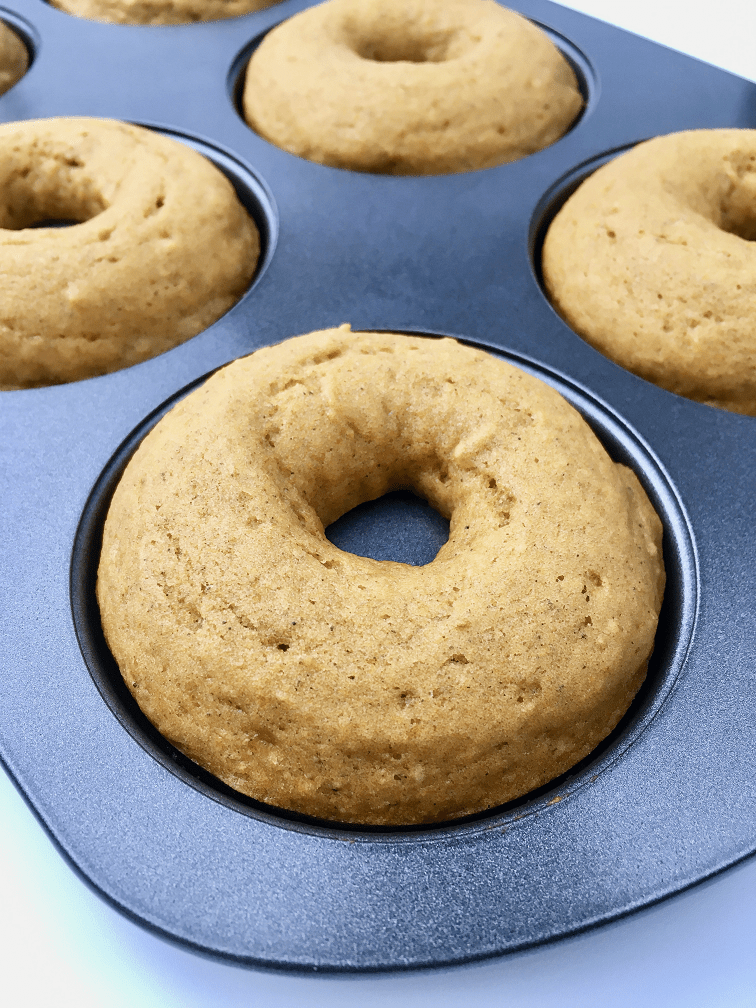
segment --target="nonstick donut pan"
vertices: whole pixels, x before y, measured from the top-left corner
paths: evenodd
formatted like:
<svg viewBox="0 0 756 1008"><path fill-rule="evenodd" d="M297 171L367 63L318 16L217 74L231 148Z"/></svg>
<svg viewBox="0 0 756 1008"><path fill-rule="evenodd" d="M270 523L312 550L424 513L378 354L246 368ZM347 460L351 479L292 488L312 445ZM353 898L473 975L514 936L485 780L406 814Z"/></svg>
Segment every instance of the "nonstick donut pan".
<svg viewBox="0 0 756 1008"><path fill-rule="evenodd" d="M62 386L2 394L2 691L0 739L4 764L59 848L89 884L130 918L192 949L238 963L284 969L362 971L451 964L531 946L610 920L692 885L753 852L756 847L756 609L752 602L756 551L753 517L756 421L679 398L617 367L575 335L552 310L538 283L539 242L550 216L579 179L616 152L650 136L687 128L756 126L756 85L543 0L509 4L549 30L582 78L587 107L570 132L550 148L508 166L454 176L403 178L358 174L301 161L262 140L243 123L235 104L243 58L267 29L308 5L296 0L229 21L162 28L111 26L70 17L38 0L14 0L0 15L24 35L34 57L28 74L0 100L0 120L79 115L119 118L163 130L200 149L231 177L262 230L265 253L252 288L232 310L204 333L156 359L107 376ZM404 830L341 828L268 808L231 792L170 747L135 710L103 641L93 590L101 526L110 493L131 451L158 416L213 369L264 344L344 322L362 328L453 336L496 352L554 385L584 414L612 455L635 468L664 521L668 589L649 677L634 706L608 741L563 779L507 807L458 823ZM424 563L438 529L407 499L392 497L369 507L337 530L341 547L367 553L393 540L390 557Z"/></svg>

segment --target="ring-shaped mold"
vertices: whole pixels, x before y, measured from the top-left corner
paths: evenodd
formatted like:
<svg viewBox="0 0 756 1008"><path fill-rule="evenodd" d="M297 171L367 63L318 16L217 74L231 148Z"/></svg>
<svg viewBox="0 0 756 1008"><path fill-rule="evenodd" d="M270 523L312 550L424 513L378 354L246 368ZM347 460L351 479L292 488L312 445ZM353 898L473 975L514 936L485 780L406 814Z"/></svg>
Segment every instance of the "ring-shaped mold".
<svg viewBox="0 0 756 1008"><path fill-rule="evenodd" d="M756 416L756 380L753 362L754 345L748 323L753 307L754 242L756 223L753 211L753 169L756 158L756 132L750 128L684 130L643 140L595 156L564 175L542 196L532 216L529 231L531 265L545 299L579 337L617 365L669 393L741 415Z"/></svg>
<svg viewBox="0 0 756 1008"><path fill-rule="evenodd" d="M230 788L172 746L148 720L136 704L104 639L96 596L96 584L103 528L111 498L127 463L145 436L176 403L203 384L210 374L187 386L149 415L118 448L96 482L82 514L73 547L70 578L71 602L75 630L84 660L100 694L122 727L161 765L197 791L239 813L302 832L331 836L341 833L390 841L495 827L533 813L585 786L604 772L648 730L674 684L686 656L694 628L698 603L698 573L695 542L686 513L671 481L649 447L609 406L572 380L526 357L456 336L467 344L497 355L555 388L581 413L614 461L627 465L636 473L663 523L663 554L667 578L665 597L646 679L620 723L586 758L555 780L509 803L460 819L431 825L397 826L368 826L328 821L264 804ZM406 330L407 335L435 336L440 334Z"/></svg>
<svg viewBox="0 0 756 1008"><path fill-rule="evenodd" d="M548 25L535 19L529 19L531 23L543 33L556 48L574 73L580 95L582 99L582 105L574 118L559 138L549 146L553 147L566 137L592 113L598 101L600 92L600 84L595 68L587 56L574 42ZM230 64L226 79L226 92L234 110L247 128L251 129L244 116L243 99L247 68L250 60L269 32L284 22L279 21L251 39L237 54Z"/></svg>
<svg viewBox="0 0 756 1008"><path fill-rule="evenodd" d="M38 154L39 176L7 167L13 186L2 227L24 235L20 240L6 231L11 253L17 244L28 258L35 254L53 266L36 291L39 309L18 313L19 325L13 326L14 312L27 286L25 274L11 274L8 310L12 321L0 328L8 346L3 388L32 387L80 380L121 369L159 355L209 329L246 297L271 259L277 231L277 219L271 196L249 167L211 142L153 123L127 123L83 118L42 120L7 124L5 130L26 129L27 139L39 133L39 150L48 150L46 161ZM181 152L144 142L131 125L191 148L221 172L232 185L238 204L199 159L186 162L189 177L218 191L204 217L203 232L224 255L198 283L209 302L198 296L190 279L200 277L196 246L187 241L192 232L191 204L183 193L177 194L178 217L168 215L170 175L152 177L139 156L143 149L159 167L166 155L183 165ZM145 184L141 189L128 171L124 185L110 177L104 146L109 138L124 147ZM66 305L56 339L46 337L57 296ZM164 337L154 323L161 308L170 324ZM101 291L107 289L119 312L111 314ZM130 217L113 213L117 201L125 205ZM43 343L25 338L38 332L45 337ZM138 242L150 252L148 257L138 253ZM100 127L90 140L90 122ZM58 239L50 229L68 232ZM80 257L83 280L75 269ZM227 252L227 241L237 257ZM152 334L162 336L152 345Z"/></svg>

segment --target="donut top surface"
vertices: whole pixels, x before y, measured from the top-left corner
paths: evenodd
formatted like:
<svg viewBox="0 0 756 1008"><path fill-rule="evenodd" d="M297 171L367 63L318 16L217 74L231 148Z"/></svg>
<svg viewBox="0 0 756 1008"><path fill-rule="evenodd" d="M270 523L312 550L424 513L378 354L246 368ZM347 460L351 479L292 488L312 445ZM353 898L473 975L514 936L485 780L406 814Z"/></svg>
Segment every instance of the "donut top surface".
<svg viewBox="0 0 756 1008"><path fill-rule="evenodd" d="M543 32L526 19L490 0L330 0L288 19L269 33L254 53L247 69L243 100L245 119L259 134L289 152L314 162L361 171L405 175L442 174L476 170L516 160L552 144L569 128L583 104L572 68Z"/></svg>
<svg viewBox="0 0 756 1008"><path fill-rule="evenodd" d="M259 252L258 232L227 179L211 162L183 144L149 130L110 120L71 118L0 124L0 272L4 278L0 319L0 389L47 385L87 378L125 367L168 350L205 329L236 302L251 282ZM58 221L71 222L67 227L43 226Z"/></svg>
<svg viewBox="0 0 756 1008"><path fill-rule="evenodd" d="M272 6L282 0L49 0L58 8L78 17L108 23L138 25L168 25L217 20L240 16Z"/></svg>
<svg viewBox="0 0 756 1008"><path fill-rule="evenodd" d="M593 173L564 205L547 232L542 259L544 281L554 306L577 333L618 364L674 393L732 411L756 416L756 129L717 129L675 133L642 143Z"/></svg>
<svg viewBox="0 0 756 1008"><path fill-rule="evenodd" d="M9 90L24 74L28 68L29 60L29 55L25 45L14 31L2 21L0 21L0 95Z"/></svg>
<svg viewBox="0 0 756 1008"><path fill-rule="evenodd" d="M234 788L266 803L333 820L377 824L435 822L496 806L549 781L588 754L622 717L645 674L663 590L659 521L632 471L612 461L584 421L553 389L495 357L448 340L356 332L344 327L299 337L257 352L224 368L175 407L142 442L118 485L105 525L97 591L106 636L127 684L144 712L172 743ZM351 507L398 487L412 487L450 520L450 538L430 564L419 567L355 556L330 544L323 529Z"/></svg>

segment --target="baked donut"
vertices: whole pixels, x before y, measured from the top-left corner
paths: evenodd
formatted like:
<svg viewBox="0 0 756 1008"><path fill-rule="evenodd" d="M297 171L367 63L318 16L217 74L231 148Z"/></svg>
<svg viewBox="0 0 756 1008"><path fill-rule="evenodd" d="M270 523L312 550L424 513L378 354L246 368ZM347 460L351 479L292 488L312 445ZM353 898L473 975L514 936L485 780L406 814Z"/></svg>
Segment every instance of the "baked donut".
<svg viewBox="0 0 756 1008"><path fill-rule="evenodd" d="M66 12L79 17L107 23L138 25L172 25L225 19L243 15L272 6L282 0L49 0L53 5Z"/></svg>
<svg viewBox="0 0 756 1008"><path fill-rule="evenodd" d="M27 48L16 33L4 22L0 20L0 96L7 91L20 80L28 68L29 58Z"/></svg>
<svg viewBox="0 0 756 1008"><path fill-rule="evenodd" d="M268 34L249 61L243 97L244 118L261 136L299 157L336 167L395 175L445 174L474 170L511 162L550 145L565 133L581 109L582 101L573 70L544 33L529 21L489 0L330 0L290 18Z"/></svg>
<svg viewBox="0 0 756 1008"><path fill-rule="evenodd" d="M550 299L567 323L582 337L621 366L674 393L738 413L756 414L756 130L715 129L676 133L644 142L593 173L566 203L549 228L542 253L543 276Z"/></svg>
<svg viewBox="0 0 756 1008"><path fill-rule="evenodd" d="M105 635L130 690L146 715L174 745L238 791L275 806L333 820L370 824L423 823L463 816L511 800L561 774L589 753L617 724L642 681L653 642L663 587L659 521L633 472L611 460L580 415L548 386L493 356L448 340L351 331L345 326L285 341L230 364L176 406L143 441L117 487L105 524L97 590ZM449 540L425 567L378 561L343 552L328 541L323 529L353 506L399 487L412 487L451 520Z"/></svg>
<svg viewBox="0 0 756 1008"><path fill-rule="evenodd" d="M205 158L184 145L148 130L109 120L74 118L0 124L0 272L4 278L0 316L0 389L23 388L67 382L113 371L162 353L202 331L229 309L249 286L259 253L258 232L225 177ZM82 222L68 227L33 226L57 219Z"/></svg>

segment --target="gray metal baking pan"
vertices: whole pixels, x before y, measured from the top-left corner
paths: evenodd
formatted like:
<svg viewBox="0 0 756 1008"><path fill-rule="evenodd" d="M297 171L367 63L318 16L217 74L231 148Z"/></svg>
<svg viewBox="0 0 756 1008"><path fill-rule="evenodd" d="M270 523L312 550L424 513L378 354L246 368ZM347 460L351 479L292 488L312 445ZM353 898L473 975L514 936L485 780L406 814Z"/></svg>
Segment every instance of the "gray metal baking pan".
<svg viewBox="0 0 756 1008"><path fill-rule="evenodd" d="M255 282L241 301L209 330L160 357L115 374L62 386L0 394L3 537L0 750L5 766L60 850L86 881L116 908L162 936L205 954L256 967L291 970L372 971L455 964L539 944L619 917L705 879L756 850L756 609L753 599L756 421L679 398L619 368L578 338L553 312L538 282L538 252L545 225L572 187L603 160L647 137L685 128L756 125L755 85L544 0L516 0L510 5L549 30L581 77L587 106L571 130L553 146L514 164L456 176L401 178L352 173L302 161L261 140L240 119L235 99L243 60L266 30L309 4L290 0L260 13L226 21L164 28L109 26L71 17L38 0L13 0L0 15L24 35L34 58L28 74L0 100L0 121L75 114L114 117L163 130L198 148L227 173L261 228L265 251ZM624 721L599 750L563 778L516 803L461 822L394 831L327 824L262 806L231 791L171 748L133 707L102 638L93 590L101 522L113 485L139 438L176 398L217 367L266 343L347 321L355 328L451 335L500 354L557 387L586 417L613 456L635 468L664 521L668 589L648 681ZM411 500L389 498L337 529L342 547L369 553L392 537L395 558L424 563L442 529L429 527Z"/></svg>

